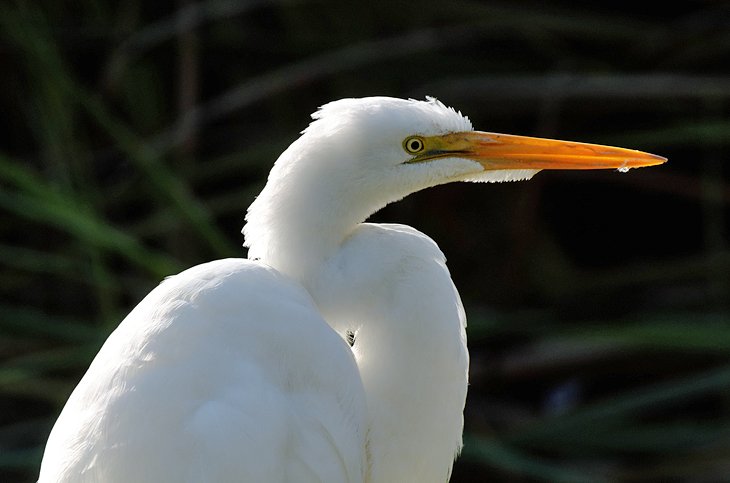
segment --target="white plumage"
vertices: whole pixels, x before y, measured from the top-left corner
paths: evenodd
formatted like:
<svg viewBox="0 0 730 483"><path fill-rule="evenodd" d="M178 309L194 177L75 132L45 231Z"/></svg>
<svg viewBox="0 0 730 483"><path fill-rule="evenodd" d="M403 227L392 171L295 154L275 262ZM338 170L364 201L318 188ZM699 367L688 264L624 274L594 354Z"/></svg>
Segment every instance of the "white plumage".
<svg viewBox="0 0 730 483"><path fill-rule="evenodd" d="M474 132L468 119L435 100L418 101L383 98L338 100L323 107L301 137L279 157L260 196L250 207L244 232L250 259L219 260L191 268L164 281L133 310L108 339L66 404L49 438L41 467L40 482L434 482L446 482L461 444L468 365L464 311L438 246L427 236L407 226L362 223L370 214L414 191L450 181L502 181L528 178L544 167L585 168L588 157L599 167L657 164L662 158L627 150ZM347 334L355 334L352 349L346 341Z"/></svg>

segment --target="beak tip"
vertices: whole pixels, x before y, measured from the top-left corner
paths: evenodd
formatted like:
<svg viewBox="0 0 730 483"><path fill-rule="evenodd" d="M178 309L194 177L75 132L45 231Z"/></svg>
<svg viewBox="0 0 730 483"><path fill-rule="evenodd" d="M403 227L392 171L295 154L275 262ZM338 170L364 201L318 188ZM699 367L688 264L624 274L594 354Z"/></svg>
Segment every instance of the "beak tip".
<svg viewBox="0 0 730 483"><path fill-rule="evenodd" d="M668 161L668 158L662 156L644 152L640 152L642 156L635 158L634 162L636 163L634 167L645 167L662 165Z"/></svg>
<svg viewBox="0 0 730 483"><path fill-rule="evenodd" d="M653 159L655 162L651 164L654 165L660 165L666 163L668 160L668 158L658 155L656 155L652 154Z"/></svg>

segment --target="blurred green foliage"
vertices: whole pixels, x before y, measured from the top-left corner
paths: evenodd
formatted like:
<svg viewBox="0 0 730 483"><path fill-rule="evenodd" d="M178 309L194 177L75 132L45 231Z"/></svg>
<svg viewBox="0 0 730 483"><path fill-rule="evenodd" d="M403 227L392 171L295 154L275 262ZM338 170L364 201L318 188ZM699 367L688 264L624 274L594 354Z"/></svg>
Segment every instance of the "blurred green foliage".
<svg viewBox="0 0 730 483"><path fill-rule="evenodd" d="M669 156L668 165L627 173L542 173L528 183L445 186L419 193L380 212L375 220L409 223L432 236L444 250L467 307L472 365L464 450L451 481L721 481L730 471L730 268L728 160L730 76L730 9L725 2L678 2L657 8L637 1L594 5L566 2L441 2L229 1L127 2L38 0L0 3L0 217L0 481L35 482L45 439L63 403L109 332L160 279L188 266L219 257L245 255L239 233L246 208L261 187L275 158L308 123L308 113L331 99L362 95L435 96L468 114L478 129L618 144Z"/></svg>

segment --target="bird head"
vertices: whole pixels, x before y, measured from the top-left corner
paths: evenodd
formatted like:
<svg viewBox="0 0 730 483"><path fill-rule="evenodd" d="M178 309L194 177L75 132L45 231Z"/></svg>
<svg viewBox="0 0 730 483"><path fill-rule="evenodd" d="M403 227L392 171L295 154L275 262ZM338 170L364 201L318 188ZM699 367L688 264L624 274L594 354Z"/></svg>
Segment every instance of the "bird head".
<svg viewBox="0 0 730 483"><path fill-rule="evenodd" d="M362 191L366 198L376 198L381 204L396 200L412 192L435 185L456 181L489 182L526 180L542 169L627 169L664 163L666 158L634 150L591 144L475 131L467 117L433 98L424 101L377 97L356 99L342 99L325 105L313 115L314 121L292 146L299 154L293 162L305 164L308 172L340 184L351 197Z"/></svg>

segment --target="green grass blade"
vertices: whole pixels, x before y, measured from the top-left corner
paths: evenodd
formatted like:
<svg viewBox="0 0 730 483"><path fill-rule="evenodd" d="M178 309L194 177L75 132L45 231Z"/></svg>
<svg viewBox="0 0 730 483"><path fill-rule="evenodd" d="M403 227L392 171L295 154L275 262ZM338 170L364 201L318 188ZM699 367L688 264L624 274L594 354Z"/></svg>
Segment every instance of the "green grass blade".
<svg viewBox="0 0 730 483"><path fill-rule="evenodd" d="M155 151L136 136L125 126L110 115L102 103L96 98L84 92L77 88L73 93L75 97L92 117L114 140L116 144L143 173L152 184L156 195L168 200L179 214L190 223L215 252L222 257L234 256L240 253L216 227L212 221L208 211L194 196L181 177L175 176L160 160Z"/></svg>
<svg viewBox="0 0 730 483"><path fill-rule="evenodd" d="M175 273L180 270L180 264L168 256L154 252L141 245L137 240L123 232L97 219L72 198L59 192L39 178L32 175L29 170L24 170L18 166L11 167L8 160L0 158L0 179L13 183L19 188L29 192L35 196L29 196L22 193L10 193L0 190L0 206L20 217L26 218L62 229L80 240L121 255L157 276L163 276ZM44 192L43 196L38 196L39 192Z"/></svg>

